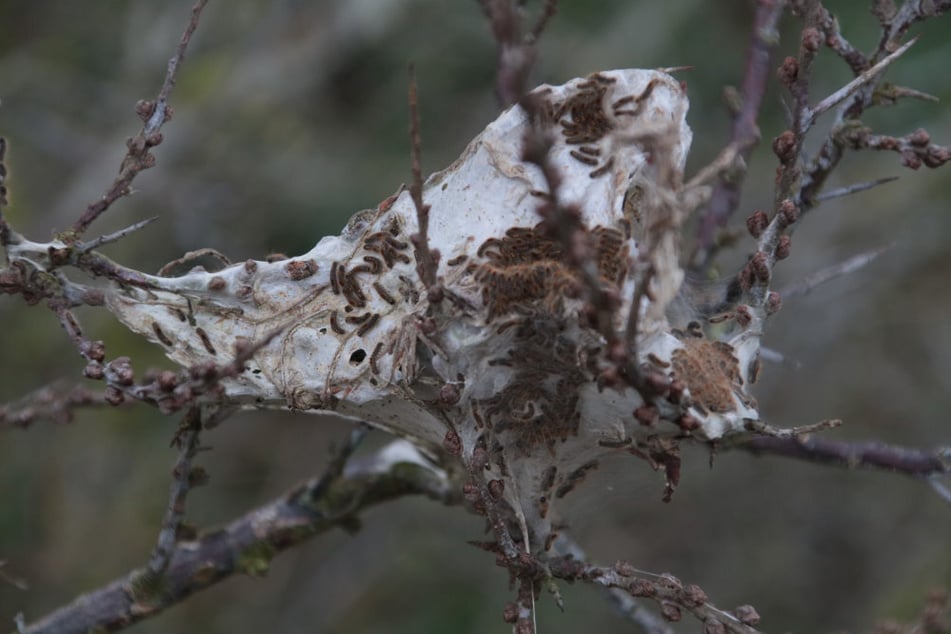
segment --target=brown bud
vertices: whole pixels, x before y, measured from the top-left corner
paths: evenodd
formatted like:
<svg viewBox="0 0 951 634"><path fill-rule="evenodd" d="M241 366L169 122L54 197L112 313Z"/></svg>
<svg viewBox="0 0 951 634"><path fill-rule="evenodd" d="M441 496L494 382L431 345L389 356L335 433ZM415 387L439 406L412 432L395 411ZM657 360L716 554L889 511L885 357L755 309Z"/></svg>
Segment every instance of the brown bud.
<svg viewBox="0 0 951 634"><path fill-rule="evenodd" d="M770 268L767 255L761 251L757 251L751 259L748 265L754 278L758 281L764 283L768 282L770 278Z"/></svg>
<svg viewBox="0 0 951 634"><path fill-rule="evenodd" d="M107 364L106 370L114 376L110 377L118 384L124 386L131 386L134 382L134 372L129 357L120 357Z"/></svg>
<svg viewBox="0 0 951 634"><path fill-rule="evenodd" d="M755 239L759 238L768 225L769 221L767 215L761 210L756 210L747 218L746 222L747 228L751 236Z"/></svg>
<svg viewBox="0 0 951 634"><path fill-rule="evenodd" d="M117 388L113 386L108 386L104 392L104 397L107 403L114 406L117 406L122 404L124 400L124 394Z"/></svg>
<svg viewBox="0 0 951 634"><path fill-rule="evenodd" d="M138 117L145 122L151 117L155 110L155 103L149 100L139 100L135 106L135 111Z"/></svg>
<svg viewBox="0 0 951 634"><path fill-rule="evenodd" d="M772 315L779 311L782 305L781 295L778 292L772 291L767 295L764 309L767 315Z"/></svg>
<svg viewBox="0 0 951 634"><path fill-rule="evenodd" d="M163 392L172 392L178 385L178 377L176 373L168 370L160 372L156 380L157 385Z"/></svg>
<svg viewBox="0 0 951 634"><path fill-rule="evenodd" d="M781 202L778 210L780 221L780 227L783 228L787 227L798 221L799 217L799 210L791 200L786 199Z"/></svg>
<svg viewBox="0 0 951 634"><path fill-rule="evenodd" d="M630 563L626 561L620 560L614 564L614 569L621 577L635 577L637 574L637 569Z"/></svg>
<svg viewBox="0 0 951 634"><path fill-rule="evenodd" d="M517 605L513 602L509 602L504 606L503 613L503 619L505 623L513 624L517 621L518 615L518 609Z"/></svg>
<svg viewBox="0 0 951 634"><path fill-rule="evenodd" d="M491 479L487 484L489 492L493 499L497 501L502 499L504 492L504 481L500 479Z"/></svg>
<svg viewBox="0 0 951 634"><path fill-rule="evenodd" d="M85 377L94 380L100 380L104 377L104 372L102 366L98 363L93 362L86 365L84 369L83 373Z"/></svg>
<svg viewBox="0 0 951 634"><path fill-rule="evenodd" d="M796 157L796 135L790 130L786 130L776 137L773 141L772 148L777 157L785 164L794 162Z"/></svg>
<svg viewBox="0 0 951 634"><path fill-rule="evenodd" d="M448 430L445 435L443 441L443 447L450 455L457 456L461 455L462 447L462 443L460 438L457 433L451 430Z"/></svg>
<svg viewBox="0 0 951 634"><path fill-rule="evenodd" d="M797 79L799 67L798 61L793 57L787 56L783 61L778 70L777 75L781 82L788 87L792 85Z"/></svg>
<svg viewBox="0 0 951 634"><path fill-rule="evenodd" d="M102 362L105 358L105 347L103 341L83 341L80 346L80 354L91 361Z"/></svg>
<svg viewBox="0 0 951 634"><path fill-rule="evenodd" d="M814 54L818 51L822 43L822 36L816 28L812 27L808 27L802 31L801 44L804 51Z"/></svg>
<svg viewBox="0 0 951 634"><path fill-rule="evenodd" d="M927 146L930 142L930 135L925 129L919 128L909 135L909 143L915 146L922 147Z"/></svg>
<svg viewBox="0 0 951 634"><path fill-rule="evenodd" d="M946 147L932 146L928 150L924 156L923 160L926 166L930 168L934 168L939 167L947 162L951 161L951 149Z"/></svg>
<svg viewBox="0 0 951 634"><path fill-rule="evenodd" d="M749 307L746 304L737 306L735 313L735 319L742 328L746 328L752 321L752 313Z"/></svg>
<svg viewBox="0 0 951 634"><path fill-rule="evenodd" d="M657 588L649 581L645 579L637 578L629 586L628 590L631 595L635 597L654 597L657 593Z"/></svg>
<svg viewBox="0 0 951 634"><path fill-rule="evenodd" d="M664 601L661 604L661 614L666 621L673 622L679 622L682 617L681 609L676 605L670 602Z"/></svg>
<svg viewBox="0 0 951 634"><path fill-rule="evenodd" d="M760 621L760 616L754 607L750 605L743 605L736 608L734 611L735 616L744 624L753 627L757 625Z"/></svg>
<svg viewBox="0 0 951 634"><path fill-rule="evenodd" d="M782 235L779 239L775 251L775 256L777 260L782 260L786 258L790 255L791 247L791 238L787 235Z"/></svg>
<svg viewBox="0 0 951 634"><path fill-rule="evenodd" d="M913 150L906 150L901 153L901 161L902 165L916 171L921 167L922 161Z"/></svg>
<svg viewBox="0 0 951 634"><path fill-rule="evenodd" d="M451 383L445 383L440 387L439 396L440 402L448 406L452 406L458 403L461 397L458 387Z"/></svg>
<svg viewBox="0 0 951 634"><path fill-rule="evenodd" d="M689 606L701 606L707 602L708 598L702 588L694 584L690 584L684 587L683 595L684 602Z"/></svg>

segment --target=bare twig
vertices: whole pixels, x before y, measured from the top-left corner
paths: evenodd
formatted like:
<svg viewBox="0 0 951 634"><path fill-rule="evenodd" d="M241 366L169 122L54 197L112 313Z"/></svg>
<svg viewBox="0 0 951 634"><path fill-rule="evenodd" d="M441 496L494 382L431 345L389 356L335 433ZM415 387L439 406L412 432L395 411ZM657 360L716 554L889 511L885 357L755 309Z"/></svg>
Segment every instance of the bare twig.
<svg viewBox="0 0 951 634"><path fill-rule="evenodd" d="M606 591L609 599L617 608L623 617L637 626L643 634L674 634L673 630L665 621L645 607L641 603L622 588L608 587ZM553 545L553 551L563 556L569 556L578 561L589 561L584 551L565 531L560 531Z"/></svg>
<svg viewBox="0 0 951 634"><path fill-rule="evenodd" d="M929 133L923 129L919 129L909 134L899 137L884 135L872 134L868 128L856 126L851 128L845 137L853 149L865 149L896 152L900 155L902 164L906 167L916 170L923 165L930 168L940 167L951 160L951 147L938 145L931 142Z"/></svg>
<svg viewBox="0 0 951 634"><path fill-rule="evenodd" d="M819 203L838 198L869 190L880 185L896 181L898 177L885 177L869 181L854 184L822 193L815 197L815 203Z"/></svg>
<svg viewBox="0 0 951 634"><path fill-rule="evenodd" d="M76 248L79 253L84 253L98 248L104 245L115 242L142 229L158 219L158 215L136 223L112 233L100 236L94 240L77 244Z"/></svg>
<svg viewBox="0 0 951 634"><path fill-rule="evenodd" d="M878 442L852 442L828 440L809 436L794 438L758 437L745 440L734 446L757 455L775 455L851 469L875 469L906 474L915 477L926 477L951 474L951 453L948 449L918 450L899 447Z"/></svg>
<svg viewBox="0 0 951 634"><path fill-rule="evenodd" d="M372 463L374 467L329 479L320 487L313 480L295 487L279 498L242 516L223 528L208 532L192 541L178 541L168 556L168 565L160 584L149 583L148 568L138 568L103 587L85 595L24 628L27 634L78 634L95 630L118 631L146 618L154 616L194 594L237 574L257 576L265 574L273 557L337 526L351 526L361 511L369 507L407 495L424 495L447 504L458 503L444 474L413 459Z"/></svg>
<svg viewBox="0 0 951 634"><path fill-rule="evenodd" d="M744 163L760 139L760 133L757 123L758 116L766 90L771 68L771 54L778 41L777 25L782 13L784 3L780 0L758 0L741 88L739 107L734 116L730 143ZM700 213L695 247L691 260L691 268L696 271L702 271L708 268L716 252L717 234L738 206L743 178L741 174L730 174L728 178L721 178L714 190L708 203Z"/></svg>
<svg viewBox="0 0 951 634"><path fill-rule="evenodd" d="M0 405L0 428L9 427L27 428L38 420L50 420L56 423L71 423L76 409L103 407L108 405L105 393L91 390L77 385L67 389L57 385L49 385L33 392L15 402Z"/></svg>
<svg viewBox="0 0 951 634"><path fill-rule="evenodd" d="M430 248L428 240L428 232L430 207L424 203L422 194L423 188L423 181L421 169L421 145L416 78L412 65L409 72L408 102L409 106L412 171L411 196L416 210L418 231L410 237L414 246L417 272L421 280L427 289L430 302L436 305L441 301L443 294L439 288L436 275L439 255L438 251Z"/></svg>
<svg viewBox="0 0 951 634"><path fill-rule="evenodd" d="M892 248L895 245L886 245L881 247L858 254L844 261L829 267L822 269L802 280L784 287L781 291L781 295L786 299L807 294L822 284L837 278L854 272L861 269Z"/></svg>
<svg viewBox="0 0 951 634"><path fill-rule="evenodd" d="M202 424L200 408L191 407L186 414L173 441L179 447L179 457L172 472L173 480L170 486L169 501L156 543L146 568L153 582L157 582L167 570L184 517L186 496L193 486L203 483L205 476L202 470L192 468L192 461L199 448L199 440Z"/></svg>
<svg viewBox="0 0 951 634"><path fill-rule="evenodd" d="M197 27L200 16L208 0L197 0L192 9L190 17L182 35L175 54L169 61L164 82L154 102L140 102L137 106L137 112L144 122L142 130L128 141L128 151L122 162L118 176L103 196L98 200L90 204L82 215L73 225L70 240L77 240L99 216L103 213L118 199L129 194L131 185L138 173L153 166L156 158L149 150L162 142L161 128L171 117L172 111L168 104L168 100L175 83L180 66L185 56L186 50Z"/></svg>

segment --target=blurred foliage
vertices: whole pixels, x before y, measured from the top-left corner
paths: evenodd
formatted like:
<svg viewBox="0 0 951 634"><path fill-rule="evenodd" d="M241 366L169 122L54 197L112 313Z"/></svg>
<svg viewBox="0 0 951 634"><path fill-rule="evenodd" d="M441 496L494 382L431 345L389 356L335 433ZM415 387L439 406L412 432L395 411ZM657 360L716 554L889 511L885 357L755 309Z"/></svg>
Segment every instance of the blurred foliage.
<svg viewBox="0 0 951 634"><path fill-rule="evenodd" d="M409 178L406 101L407 65L415 62L419 79L425 172L445 167L498 112L493 95L495 49L477 2L421 0L231 0L209 4L173 95L175 115L157 152L158 166L138 177L135 195L119 203L93 229L104 233L156 214L160 221L107 251L130 266L152 271L189 249L213 246L237 260L273 252L302 253L323 235L338 232L351 212L376 205ZM951 585L950 511L924 485L895 476L847 472L736 454L720 455L710 471L704 452L689 452L682 485L671 505L660 503L662 481L639 462L621 460L604 466L579 493L569 518L578 539L602 562L625 557L644 570L667 571L704 587L719 606L756 605L768 631L860 631L884 616L911 617L931 585ZM779 268L779 286L866 249L893 242L895 248L865 270L788 303L772 324L766 344L786 355L788 363L768 366L758 395L773 424L792 425L841 416L848 424L834 435L923 446L947 443L951 388L949 171L907 173L892 154L847 157L832 186L900 174L898 183L820 207L795 234L792 257ZM124 140L139 128L132 106L156 93L190 7L190 2L6 0L0 6L0 132L10 140L11 220L20 231L40 238L65 227L111 182L124 151ZM140 632L501 632L507 581L490 556L464 544L483 535L479 519L420 500L406 500L367 512L361 532L335 533L276 560L267 579L233 579L136 628ZM19 610L31 619L145 561L159 527L174 453L167 446L176 423L142 407L85 413L69 426L44 425L0 435L0 559L31 587L23 592L0 580L0 623L9 624ZM602 68L694 66L680 75L689 84L695 140L689 170L713 158L729 134L721 90L740 79L752 10L750 2L641 2L564 0L542 41L534 80L558 82ZM215 450L201 456L213 480L189 498L189 519L202 527L224 522L320 470L347 423L302 415L251 414L236 417L204 438ZM8 401L53 379L80 380L82 364L50 314L8 297L0 304L1 398ZM950 16L919 28L925 37L889 72L892 79L949 99ZM541 598L540 631L632 631L591 588L564 588L566 614ZM765 142L754 155L740 217L770 204L774 164L768 141L784 128L780 93L768 95L761 125ZM915 102L874 113L867 119L885 133L902 134L923 126L944 143L951 142L951 118L944 104ZM110 355L131 354L139 370L166 365L156 350L118 329L105 313L82 313L89 335L106 340ZM828 2L854 43L868 49L877 41L877 27L864 2ZM848 79L847 68L826 50L821 56L813 94L823 96ZM783 52L796 50L796 23L786 20ZM744 240L731 261L740 259L751 244Z"/></svg>

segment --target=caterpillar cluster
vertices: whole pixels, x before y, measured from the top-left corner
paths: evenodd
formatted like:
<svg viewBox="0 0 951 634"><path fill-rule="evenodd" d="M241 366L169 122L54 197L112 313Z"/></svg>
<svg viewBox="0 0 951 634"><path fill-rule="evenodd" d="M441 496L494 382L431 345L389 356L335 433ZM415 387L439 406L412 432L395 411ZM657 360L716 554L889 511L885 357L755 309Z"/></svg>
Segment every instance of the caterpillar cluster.
<svg viewBox="0 0 951 634"><path fill-rule="evenodd" d="M613 155L602 162L602 151L596 144L616 128L615 120L622 116L637 117L658 83L657 79L650 81L640 96L628 95L615 100L611 105L611 117L605 109L605 97L610 86L616 83L616 79L596 73L580 84L578 90L573 96L558 104L548 104L542 114L549 122L559 125L566 144L580 146L568 152L574 159L583 164L595 168L588 174L592 178L596 178L608 172L614 165Z"/></svg>
<svg viewBox="0 0 951 634"><path fill-rule="evenodd" d="M577 274L564 261L562 245L548 238L540 222L535 228L517 227L508 229L504 237L487 239L477 250L477 255L485 260L481 263L469 263L468 270L482 287L482 300L488 311L487 317L490 321L499 316L511 313L530 314L540 309L549 314L558 313L565 296L576 296L580 285ZM600 278L607 283L616 286L622 283L627 273L628 248L622 231L598 225L591 230L595 257Z"/></svg>
<svg viewBox="0 0 951 634"><path fill-rule="evenodd" d="M506 366L515 370L515 378L504 388L492 396L477 403L481 419L485 426L497 434L510 433L514 435L514 447L526 455L540 444L553 451L556 444L578 434L580 423L578 388L587 378L578 365L577 346L560 332L564 324L550 319L524 321L514 332L512 347L505 357L490 360L489 364Z"/></svg>
<svg viewBox="0 0 951 634"><path fill-rule="evenodd" d="M688 335L683 338L684 347L674 351L671 360L673 377L683 381L690 392L693 407L706 416L708 412L721 413L727 412L735 408L734 395L741 396L743 383L738 361L731 346L725 343Z"/></svg>

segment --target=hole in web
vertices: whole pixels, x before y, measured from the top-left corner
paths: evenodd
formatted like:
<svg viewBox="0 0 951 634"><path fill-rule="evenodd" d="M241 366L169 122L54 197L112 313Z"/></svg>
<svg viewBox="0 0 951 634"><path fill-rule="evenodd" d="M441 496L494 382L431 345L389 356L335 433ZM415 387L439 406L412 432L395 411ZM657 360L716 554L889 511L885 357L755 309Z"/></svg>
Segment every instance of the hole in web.
<svg viewBox="0 0 951 634"><path fill-rule="evenodd" d="M357 349L352 353L350 357L350 361L351 365L358 365L364 361L367 355L364 349Z"/></svg>

